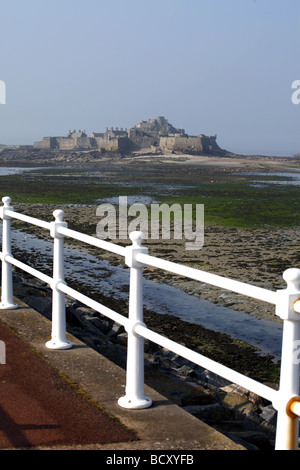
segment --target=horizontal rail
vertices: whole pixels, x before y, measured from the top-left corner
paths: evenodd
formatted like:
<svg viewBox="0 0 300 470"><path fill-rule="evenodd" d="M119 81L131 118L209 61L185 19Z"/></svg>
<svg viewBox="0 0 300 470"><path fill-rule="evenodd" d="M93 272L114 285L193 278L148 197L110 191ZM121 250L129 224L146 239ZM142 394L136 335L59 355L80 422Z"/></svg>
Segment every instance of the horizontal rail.
<svg viewBox="0 0 300 470"><path fill-rule="evenodd" d="M241 294L276 305L278 298L275 292L262 288L254 286L238 281L230 279L183 265L161 259L143 253L139 253L135 256L137 261L143 264L154 267L195 280L206 283Z"/></svg>
<svg viewBox="0 0 300 470"><path fill-rule="evenodd" d="M14 219L17 219L24 222L50 230L51 225L52 224L45 221L19 213L11 210L7 210L5 214Z"/></svg>
<svg viewBox="0 0 300 470"><path fill-rule="evenodd" d="M220 276L183 265L161 259L143 253L139 253L135 256L137 261L147 265L180 275L224 289L228 290L276 305L278 299L275 292L262 288ZM126 248L76 231L70 229L66 227L58 227L58 233L104 250L106 250L125 257L126 252ZM13 218L50 230L52 224L47 222L9 210L5 213Z"/></svg>
<svg viewBox="0 0 300 470"><path fill-rule="evenodd" d="M120 246L82 233L75 231L65 227L58 227L58 233L94 246L104 250L106 250L125 257L125 247ZM12 210L7 210L6 215L12 218L49 230L51 229L51 223L23 214L16 212Z"/></svg>
<svg viewBox="0 0 300 470"><path fill-rule="evenodd" d="M125 257L126 248L94 237L89 235L83 234L65 227L59 227L57 231L62 235L67 236L72 238L94 246L104 250L106 250Z"/></svg>
<svg viewBox="0 0 300 470"><path fill-rule="evenodd" d="M24 263L16 259L12 256L11 255L7 255L3 257L1 252L1 259L21 269L37 278L46 283L52 286L53 282L53 278L49 276L48 276Z"/></svg>
<svg viewBox="0 0 300 470"><path fill-rule="evenodd" d="M235 383L264 398L273 402L274 402L279 392L248 377L243 375L204 356L161 335L140 324L135 326L135 333L157 344L170 350L184 358L220 376L233 383Z"/></svg>
<svg viewBox="0 0 300 470"><path fill-rule="evenodd" d="M57 282L56 288L60 291L68 295L89 307L94 310L106 316L117 323L125 327L129 324L129 319L120 314L99 303L80 293L74 289L70 287L63 282Z"/></svg>
<svg viewBox="0 0 300 470"><path fill-rule="evenodd" d="M52 291L52 338L46 344L49 349L68 349L73 345L66 339L66 309L64 293L115 322L124 326L128 334L126 392L125 396L120 398L118 402L124 408L140 409L151 406L152 400L144 396L144 355L143 340L147 339L179 355L187 360L220 376L232 383L237 384L271 402L278 412L278 418L276 430L276 449L293 450L297 449L298 429L294 415L300 415L299 378L299 365L295 358L294 344L299 341L300 331L299 302L300 288L300 269L292 269L286 270L283 277L287 284L283 297L279 291L275 292L248 284L148 255L142 246L143 232L133 232L130 236L133 243L131 247L124 247L69 229L63 219L64 211L60 210L53 212L56 221L50 223L16 212L9 205L12 199L7 197L2 199L4 205L0 215L4 220L15 219L49 230L54 239L53 268L53 278L14 258L11 253L11 223L3 223L2 250L0 254L2 262L1 299L0 310L18 308L13 299L12 265L17 267L50 285ZM162 270L272 304L284 310L280 316L284 321L280 383L278 391L167 338L147 328L143 321L143 294L142 290L143 274L143 266L151 266ZM124 316L88 297L67 285L64 273L64 237L68 237L96 247L125 257L125 264L131 268L129 300L129 318ZM287 411L290 403L290 412Z"/></svg>

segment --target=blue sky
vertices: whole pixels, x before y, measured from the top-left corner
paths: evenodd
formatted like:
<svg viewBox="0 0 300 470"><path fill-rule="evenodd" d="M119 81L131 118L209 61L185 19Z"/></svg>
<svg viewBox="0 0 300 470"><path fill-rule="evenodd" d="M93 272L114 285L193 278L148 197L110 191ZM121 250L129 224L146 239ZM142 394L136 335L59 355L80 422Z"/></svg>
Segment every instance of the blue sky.
<svg viewBox="0 0 300 470"><path fill-rule="evenodd" d="M0 79L6 82L6 105L0 105L0 144L31 144L45 136L66 135L69 129L85 130L89 133L105 131L106 126L131 127L141 120L163 115L176 127L182 127L191 135L202 133L209 135L217 134L219 146L233 152L272 155L290 155L300 152L300 105L291 104L292 82L300 79L300 0L73 0L11 0L0 5Z"/></svg>

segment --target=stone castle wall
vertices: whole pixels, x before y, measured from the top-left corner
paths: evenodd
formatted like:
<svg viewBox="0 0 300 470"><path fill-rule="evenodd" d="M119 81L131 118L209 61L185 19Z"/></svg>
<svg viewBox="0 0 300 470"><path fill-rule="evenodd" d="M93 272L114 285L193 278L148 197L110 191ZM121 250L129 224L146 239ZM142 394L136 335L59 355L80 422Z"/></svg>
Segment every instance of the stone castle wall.
<svg viewBox="0 0 300 470"><path fill-rule="evenodd" d="M132 146L134 150L145 149L152 147L150 146L158 145L159 141L159 137L156 135L149 134L143 131L141 131L135 128L129 130L128 136L132 143Z"/></svg>
<svg viewBox="0 0 300 470"><path fill-rule="evenodd" d="M216 136L211 137L203 135L196 136L180 135L175 135L171 136L161 137L160 140L159 145L162 151L169 152L175 152L193 154L206 154L219 155L226 152L217 145L216 140Z"/></svg>
<svg viewBox="0 0 300 470"><path fill-rule="evenodd" d="M168 136L166 137L161 137L159 142L160 148L164 151L176 151L185 153L196 152L202 152L203 150L202 139L198 137L186 136Z"/></svg>
<svg viewBox="0 0 300 470"><path fill-rule="evenodd" d="M68 150L66 149L73 149L74 147L75 139L73 140L72 138L64 137L58 137L57 139L56 137L57 144L57 148Z"/></svg>
<svg viewBox="0 0 300 470"><path fill-rule="evenodd" d="M56 138L50 137L44 137L42 141L36 142L34 143L33 147L37 149L42 149L49 150L57 148L57 143Z"/></svg>
<svg viewBox="0 0 300 470"><path fill-rule="evenodd" d="M99 137L94 137L95 144L97 148L101 150L101 149L105 150L110 151L130 152L132 149L132 142L128 138L124 136L120 137L116 137L104 134L103 136Z"/></svg>
<svg viewBox="0 0 300 470"><path fill-rule="evenodd" d="M149 149L154 147L166 152L173 152L195 154L206 154L219 155L226 152L219 147L216 142L216 136L210 137L201 134L197 136L190 136L184 133L184 129L175 129L163 116L146 121L142 121L128 131L121 129L107 128L105 133L92 133L89 138L85 132L77 131L69 132L67 136L63 137L44 137L42 141L34 142L34 148L51 150L52 149L75 150L73 149L83 150L96 149L110 151L117 151L123 153L130 153L131 151Z"/></svg>

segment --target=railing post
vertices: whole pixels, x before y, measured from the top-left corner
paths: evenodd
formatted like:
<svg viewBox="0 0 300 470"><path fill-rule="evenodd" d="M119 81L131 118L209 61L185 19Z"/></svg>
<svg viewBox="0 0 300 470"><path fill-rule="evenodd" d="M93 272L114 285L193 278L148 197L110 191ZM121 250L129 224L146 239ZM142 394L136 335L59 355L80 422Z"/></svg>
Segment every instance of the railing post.
<svg viewBox="0 0 300 470"><path fill-rule="evenodd" d="M148 249L141 246L142 240L144 236L142 232L131 232L130 237L133 243L132 246L126 248L127 253L125 259L126 264L130 267L130 281L129 304L129 326L127 329L128 337L127 358L126 385L125 396L119 398L118 403L121 407L131 409L143 409L152 406L152 400L144 395L144 338L136 334L135 329L136 325L143 324L143 272L142 274L143 265L137 262L135 258L137 253L148 253Z"/></svg>
<svg viewBox="0 0 300 470"><path fill-rule="evenodd" d="M277 315L284 320L283 329L282 349L280 383L277 403L274 403L274 407L278 410L277 422L276 441L275 450L294 450L298 449L298 418L291 410L291 403L295 400L299 400L299 374L300 352L300 314L295 311L294 306L295 302L300 299L300 269L292 268L284 272L283 277L287 284L287 289L278 291L278 302L276 308Z"/></svg>
<svg viewBox="0 0 300 470"><path fill-rule="evenodd" d="M64 277L64 236L59 233L57 229L60 227L67 227L67 223L62 221L65 214L63 210L57 210L53 212L55 219L51 224L50 234L54 238L53 253L53 274L52 297L52 335L51 340L46 343L46 347L50 349L68 349L72 347L72 343L66 339L66 317L65 298L65 294L58 289L58 283L65 282Z"/></svg>
<svg viewBox="0 0 300 470"><path fill-rule="evenodd" d="M7 210L15 210L10 205L11 201L11 197L4 197L2 200L4 206L1 207L1 217L3 220L2 247L2 274L1 297L1 302L0 309L15 309L19 307L13 300L13 288L12 269L12 265L6 261L6 256L11 254L11 218L6 214Z"/></svg>

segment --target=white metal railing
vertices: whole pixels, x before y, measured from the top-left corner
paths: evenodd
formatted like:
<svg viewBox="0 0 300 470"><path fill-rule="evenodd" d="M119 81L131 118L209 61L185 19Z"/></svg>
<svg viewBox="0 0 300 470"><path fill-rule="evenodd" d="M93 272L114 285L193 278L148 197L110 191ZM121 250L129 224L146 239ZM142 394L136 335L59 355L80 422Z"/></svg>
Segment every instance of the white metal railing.
<svg viewBox="0 0 300 470"><path fill-rule="evenodd" d="M300 269L292 268L285 271L283 277L287 284L287 288L275 292L154 257L148 254L148 249L142 245L143 232L131 232L132 246L123 247L68 229L67 223L63 221L64 213L61 209L53 212L55 220L49 223L17 212L10 206L11 198L5 196L0 212L3 223L2 248L1 256L2 264L2 286L1 309L14 309L18 307L14 302L13 295L12 265L19 268L49 284L52 289L52 335L46 346L53 349L67 349L73 347L66 337L65 295L68 295L125 327L128 334L128 340L125 396L119 398L118 402L121 407L132 409L149 408L152 403L151 399L144 395L144 339L147 339L232 382L237 384L270 401L277 411L276 450L294 450L298 448L298 417L300 416L299 369L300 358L297 354L300 344ZM279 390L274 389L220 364L147 328L143 320L143 269L145 265L154 267L192 279L203 282L273 304L277 315L282 319L284 324L283 333L281 367ZM123 316L86 296L68 286L64 278L64 237L69 237L114 253L124 257L126 264L130 269L129 312L128 317ZM48 276L20 261L14 258L11 252L11 219L17 219L49 230L54 241L53 260L53 277Z"/></svg>

